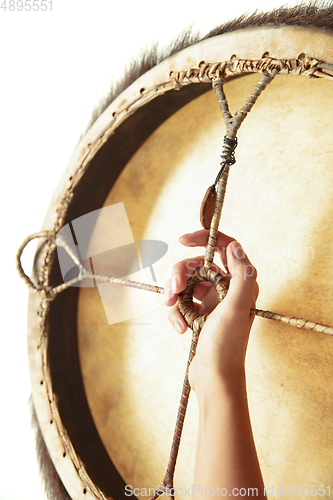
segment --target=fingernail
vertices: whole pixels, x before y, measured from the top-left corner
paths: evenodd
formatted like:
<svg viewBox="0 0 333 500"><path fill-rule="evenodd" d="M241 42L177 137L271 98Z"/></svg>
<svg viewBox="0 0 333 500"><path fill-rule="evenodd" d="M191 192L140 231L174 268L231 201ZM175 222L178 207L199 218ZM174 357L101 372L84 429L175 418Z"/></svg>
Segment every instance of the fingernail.
<svg viewBox="0 0 333 500"><path fill-rule="evenodd" d="M177 289L179 285L179 279L178 275L174 275L171 282L171 285L173 293L177 293Z"/></svg>
<svg viewBox="0 0 333 500"><path fill-rule="evenodd" d="M164 299L165 303L169 301L173 295L172 289L170 288L166 288L164 294Z"/></svg>
<svg viewBox="0 0 333 500"><path fill-rule="evenodd" d="M231 243L231 246L232 252L235 258L240 260L246 258L246 255L241 245L236 241L235 241Z"/></svg>
<svg viewBox="0 0 333 500"><path fill-rule="evenodd" d="M173 324L175 329L176 329L177 332L181 334L182 332L182 326L179 320L175 320Z"/></svg>

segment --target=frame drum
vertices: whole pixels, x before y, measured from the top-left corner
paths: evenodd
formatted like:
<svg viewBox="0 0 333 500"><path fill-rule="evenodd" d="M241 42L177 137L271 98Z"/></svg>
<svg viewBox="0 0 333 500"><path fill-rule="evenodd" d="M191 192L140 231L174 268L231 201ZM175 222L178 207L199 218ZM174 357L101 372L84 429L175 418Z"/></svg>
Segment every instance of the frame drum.
<svg viewBox="0 0 333 500"><path fill-rule="evenodd" d="M145 291L88 285L69 288L48 303L31 294L29 309L29 351L34 403L47 448L64 485L72 499L126 498L131 491L144 498L161 483L167 464L190 341L189 332L178 337L168 322L162 298ZM154 241L166 243L162 258L144 265L141 251L141 267L136 267L131 256L122 267L125 243L119 253L103 254L92 263L106 274L138 276L138 281L165 283L173 263L198 253L198 249L184 248L178 242L179 235L199 229L199 207L206 190L216 178L225 127L215 93L208 82L181 85L169 76L198 66L199 61L214 62L267 57L295 60L305 55L328 64L333 64L333 37L327 31L311 28L289 27L264 27L238 31L210 38L181 51L147 72L117 97L92 126L78 146L54 196L43 229L59 229L78 219L94 211L96 223L86 228L86 256L94 255L96 240L107 241L118 229L103 220L103 208L119 207L127 217L133 243ZM332 83L329 79L280 74L267 87L245 120L238 134L237 163L231 167L220 229L240 241L257 270L260 292L257 307L333 325L333 239L330 231L333 217L332 119L333 114ZM266 488L271 488L272 498L282 498L281 486L314 485L325 499L333 488L332 458L333 454L332 392L333 338L256 317L252 328L246 363L249 404L254 435ZM175 489L180 497L192 484L198 415L195 395L191 395L175 475ZM39 282L55 284L62 282L61 269L49 242L42 243L36 255L35 267ZM232 113L242 107L258 81L257 73L228 79L224 89Z"/></svg>

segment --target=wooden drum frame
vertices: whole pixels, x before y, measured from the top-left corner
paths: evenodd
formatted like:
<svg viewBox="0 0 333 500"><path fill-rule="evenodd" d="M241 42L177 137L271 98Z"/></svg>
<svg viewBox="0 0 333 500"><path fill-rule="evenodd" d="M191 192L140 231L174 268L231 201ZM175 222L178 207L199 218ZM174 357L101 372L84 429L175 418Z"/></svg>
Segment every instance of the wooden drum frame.
<svg viewBox="0 0 333 500"><path fill-rule="evenodd" d="M332 150L328 138L330 103L323 103L333 83L321 78L301 78L295 75L333 77L328 68L333 64L333 35L322 29L280 26L254 28L228 33L201 41L170 57L140 77L117 97L90 128L77 147L55 193L42 229L56 232L67 223L106 205L123 201L136 239L153 238L168 242L172 263L198 252L177 247L176 236L199 228L199 207L205 191L216 177L224 132L223 119L218 126L218 103L212 88L206 63L230 62L253 61L263 70L273 59L291 63L263 94L243 124L236 153L237 163L231 170L220 230L238 238L258 270L261 304L279 312L333 325L333 317L329 303L333 298L332 251L327 220L333 220L329 197L333 192L333 178L327 161ZM28 341L33 399L40 427L51 458L64 485L72 499L126 498L125 485L156 488L161 480L160 469L167 466L166 451L170 445L182 380L181 367L185 368L188 336L176 339L161 307L152 312L150 328L136 327L121 338L136 345L130 362L115 328L91 319L99 314L92 306L97 289L70 287L51 300L41 294L30 293ZM279 498L277 488L283 484L313 484L329 486L332 482L333 423L332 379L333 345L331 336L302 330L256 318L259 326L251 336L247 365L251 417L266 487L274 486L274 498ZM302 248L314 250L307 256L301 255L300 274L290 279L290 273L283 273L280 262L298 263L296 254L273 259L280 265L266 277L255 249L260 234L260 249L267 245L267 232L271 233L274 247L278 249L292 225L296 236L287 241L289 251L298 240ZM34 266L34 280L41 289L63 282L53 241L45 239L38 245ZM258 72L254 65L238 63L239 70L227 73L226 93L232 106L244 103L259 76L242 74ZM194 403L185 425L184 444L180 451L178 485L183 486L192 467L195 442L196 411ZM140 433L140 423L145 421L145 408L147 419L141 438L132 447L133 437L117 436L112 426L123 421L126 429L126 414L135 413L128 426ZM121 392L128 379L121 373L121 362L125 372L136 378L131 390L134 405L124 410ZM283 128L287 114L302 109L304 95L308 107L298 115L293 142ZM192 148L196 151L185 176L169 162L186 163L184 157ZM265 211L270 202L286 224L281 228L269 223L271 215ZM140 409L134 401L141 398L140 380L145 386L154 387ZM275 125L275 148L265 147L265 130ZM311 212L323 205L324 217L314 215L309 227L309 212L301 213L304 205ZM158 142L161 151L168 150L166 159L149 156ZM315 113L317 101L309 99L315 86L320 84L318 95L319 117ZM175 211L170 221L163 220L168 201ZM288 195L284 192L281 177L294 186ZM185 146L182 131L188 128L191 146ZM171 129L178 118L185 123L174 134ZM303 169L298 165L311 154L314 160ZM312 300L297 300L305 287ZM105 369L107 382L104 388L98 373ZM214 127L210 122L214 102L217 106ZM100 366L96 360L98 349L105 349ZM303 118L313 124L311 131L303 129ZM281 290L281 305L273 293L275 286ZM126 192L136 207L127 209ZM286 95L286 79L290 79L290 96ZM139 176L141 167L149 177L144 180ZM160 219L162 224L153 235L152 229ZM153 343L152 352L145 360L145 352ZM255 209L249 205L251 197L256 199ZM255 177L257 196L251 191ZM228 195L237 202L228 206ZM152 170L160 161L159 174ZM244 229L240 229L241 219L246 219ZM162 359L152 361L159 351ZM166 372L171 379L160 380ZM187 120L187 108L193 113ZM134 195L130 179L137 189ZM233 94L232 86L242 95ZM96 398L97 408L90 408ZM152 470L156 465L158 480ZM147 200L141 207L141 196ZM299 90L294 85L301 79ZM205 145L211 135L212 143Z"/></svg>

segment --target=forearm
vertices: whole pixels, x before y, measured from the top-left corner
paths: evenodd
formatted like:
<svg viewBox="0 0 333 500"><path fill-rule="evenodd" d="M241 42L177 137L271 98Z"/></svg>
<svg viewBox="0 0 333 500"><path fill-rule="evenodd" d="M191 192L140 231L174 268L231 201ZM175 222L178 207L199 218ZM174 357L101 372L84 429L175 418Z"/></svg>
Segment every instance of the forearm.
<svg viewBox="0 0 333 500"><path fill-rule="evenodd" d="M215 496L221 496L221 489L226 488L222 492L222 496L242 496L242 498L265 498L263 482L252 433L247 401L245 376L241 375L236 383L226 383L221 380L216 381L209 391L205 391L198 395L199 411L199 423L194 482L194 490L196 497L211 496L215 489ZM244 488L240 495L240 488Z"/></svg>

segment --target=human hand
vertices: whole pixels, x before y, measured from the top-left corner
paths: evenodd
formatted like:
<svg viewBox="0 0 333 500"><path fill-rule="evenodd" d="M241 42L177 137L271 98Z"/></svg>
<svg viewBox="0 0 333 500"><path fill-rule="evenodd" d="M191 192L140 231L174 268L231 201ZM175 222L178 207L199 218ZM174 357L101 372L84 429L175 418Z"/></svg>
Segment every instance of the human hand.
<svg viewBox="0 0 333 500"><path fill-rule="evenodd" d="M246 350L253 317L250 313L251 308L255 306L255 302L258 295L258 285L256 281L256 271L248 259L240 244L225 234L219 233L216 246L227 274L215 265L211 266L225 276L229 283L229 290L224 300L219 304L214 287L210 283L204 282L197 284L194 290L194 298L202 302L194 305L200 314L210 314L200 334L196 354L190 366L189 380L192 388L197 392L207 392L217 380L229 383L233 383L244 377L244 366ZM205 258L201 257L183 260L173 267L170 280L165 284L165 302L167 306L172 306L168 318L178 333L184 333L188 327L178 309L177 304L178 293L185 289L187 280L196 268L203 266ZM179 241L186 246L206 246L208 239L208 230L201 230L194 233L183 235Z"/></svg>

